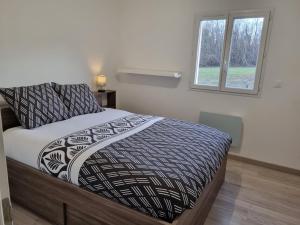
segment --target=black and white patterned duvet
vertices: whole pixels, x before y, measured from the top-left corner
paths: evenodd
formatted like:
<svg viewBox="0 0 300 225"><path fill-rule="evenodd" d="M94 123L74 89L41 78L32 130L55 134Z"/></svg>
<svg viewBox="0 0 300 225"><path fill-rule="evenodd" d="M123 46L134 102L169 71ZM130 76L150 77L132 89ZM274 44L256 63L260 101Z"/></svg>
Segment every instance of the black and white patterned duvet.
<svg viewBox="0 0 300 225"><path fill-rule="evenodd" d="M186 209L192 208L206 185L210 182L230 147L231 139L229 135L215 129L202 125L171 119L159 119L147 128L97 149L98 144L132 131L156 118L134 114L123 118L80 131L54 141L45 147L39 156L39 166L41 170L52 175L72 182L70 176L72 166L80 155L94 149L81 165L78 175L78 185L83 188L101 196L106 197L134 209L160 219L171 222Z"/></svg>

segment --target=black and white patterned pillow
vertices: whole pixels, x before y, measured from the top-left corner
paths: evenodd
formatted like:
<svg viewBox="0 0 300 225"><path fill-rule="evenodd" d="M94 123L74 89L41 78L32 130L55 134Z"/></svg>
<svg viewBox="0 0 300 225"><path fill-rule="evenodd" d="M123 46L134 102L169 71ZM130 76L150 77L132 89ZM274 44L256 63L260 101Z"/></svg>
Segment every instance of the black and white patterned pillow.
<svg viewBox="0 0 300 225"><path fill-rule="evenodd" d="M90 89L87 84L60 85L56 83L52 83L52 87L69 110L70 116L75 116L92 113L96 113L104 111L104 110L98 103L94 95Z"/></svg>
<svg viewBox="0 0 300 225"><path fill-rule="evenodd" d="M24 128L29 129L36 128L46 124L64 120L70 118L68 110L59 98L48 82L44 84L24 87L4 88L0 88L0 93L4 98L14 112L19 121Z"/></svg>

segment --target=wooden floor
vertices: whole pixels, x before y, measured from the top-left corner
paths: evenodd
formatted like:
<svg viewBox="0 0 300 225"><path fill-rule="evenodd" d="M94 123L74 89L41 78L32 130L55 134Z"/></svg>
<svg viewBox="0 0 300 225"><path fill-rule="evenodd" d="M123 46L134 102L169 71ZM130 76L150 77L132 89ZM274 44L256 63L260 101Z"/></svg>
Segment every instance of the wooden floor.
<svg viewBox="0 0 300 225"><path fill-rule="evenodd" d="M205 225L293 225L300 225L300 176L291 175L284 173L232 160L229 160L227 170L226 180L209 215ZM49 225L49 223L34 215L17 205L14 205L14 213L15 225Z"/></svg>

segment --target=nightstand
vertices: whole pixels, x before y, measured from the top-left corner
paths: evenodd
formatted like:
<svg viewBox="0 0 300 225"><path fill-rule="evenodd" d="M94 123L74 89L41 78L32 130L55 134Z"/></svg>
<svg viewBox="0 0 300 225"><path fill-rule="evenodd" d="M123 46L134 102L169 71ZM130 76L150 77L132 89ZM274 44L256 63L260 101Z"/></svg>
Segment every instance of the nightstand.
<svg viewBox="0 0 300 225"><path fill-rule="evenodd" d="M98 92L94 92L94 94L100 106L110 108L116 108L116 91L114 90L103 90L105 91Z"/></svg>

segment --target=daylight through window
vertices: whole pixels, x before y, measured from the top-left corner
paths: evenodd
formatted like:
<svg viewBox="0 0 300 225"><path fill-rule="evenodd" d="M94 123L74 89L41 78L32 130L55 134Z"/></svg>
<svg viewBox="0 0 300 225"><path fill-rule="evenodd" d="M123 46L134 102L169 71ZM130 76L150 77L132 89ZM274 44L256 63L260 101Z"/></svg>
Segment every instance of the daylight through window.
<svg viewBox="0 0 300 225"><path fill-rule="evenodd" d="M198 27L199 31L198 38L197 53L195 75L193 84L193 88L230 92L250 94L257 94L260 86L261 74L269 20L269 12L249 12L247 13L231 13L229 16L204 18L199 19Z"/></svg>

